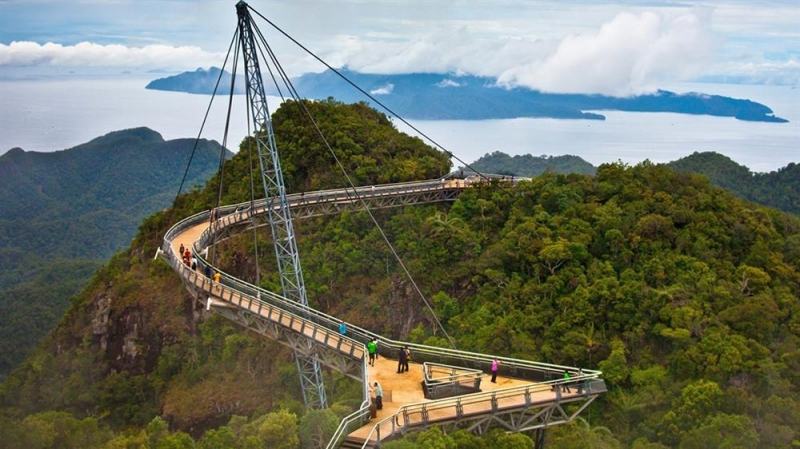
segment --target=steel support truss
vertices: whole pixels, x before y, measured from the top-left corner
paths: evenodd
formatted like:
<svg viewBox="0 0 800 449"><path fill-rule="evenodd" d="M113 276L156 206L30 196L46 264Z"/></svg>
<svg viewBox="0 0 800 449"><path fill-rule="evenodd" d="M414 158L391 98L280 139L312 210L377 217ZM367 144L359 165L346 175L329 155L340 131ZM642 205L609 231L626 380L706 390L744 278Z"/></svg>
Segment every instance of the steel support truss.
<svg viewBox="0 0 800 449"><path fill-rule="evenodd" d="M275 252L283 293L285 297L304 305L308 304L300 260L276 142L263 83L252 19L246 3L241 0L236 6L237 11L239 35L245 70L246 90L255 131L253 135L256 145L262 182L267 202L266 214L271 228ZM295 358L300 377L301 389L306 406L314 408L326 408L327 402L320 364L316 359L305 359L300 353L296 353Z"/></svg>
<svg viewBox="0 0 800 449"><path fill-rule="evenodd" d="M337 371L360 382L364 382L363 361L342 351L338 351L328 345L307 337L256 314L237 308L222 306L216 306L211 309L224 317L254 332L275 340L293 350L296 355L300 355L305 360L313 359L318 360L320 364Z"/></svg>
<svg viewBox="0 0 800 449"><path fill-rule="evenodd" d="M403 417L398 417L398 437L412 432L424 430L434 425L439 427L446 433L462 429L479 435L484 434L493 428L499 428L512 432L532 432L536 449L542 449L544 442L544 431L551 426L568 423L572 421L581 413L596 399L600 392L588 393L582 396L566 398L560 400L526 404L519 407L504 409L496 408L489 413L485 412L470 414L463 413L463 409L458 408L455 416L451 418L431 420L426 412L421 414L423 419L407 425L403 425Z"/></svg>

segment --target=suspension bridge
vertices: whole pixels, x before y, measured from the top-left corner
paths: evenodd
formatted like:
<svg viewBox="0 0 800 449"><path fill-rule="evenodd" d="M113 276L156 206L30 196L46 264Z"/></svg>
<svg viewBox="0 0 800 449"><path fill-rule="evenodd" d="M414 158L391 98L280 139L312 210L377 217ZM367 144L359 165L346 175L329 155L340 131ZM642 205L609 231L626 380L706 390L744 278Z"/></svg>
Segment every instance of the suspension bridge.
<svg viewBox="0 0 800 449"><path fill-rule="evenodd" d="M515 182L479 173L464 177L451 176L434 180L356 187L297 93L250 14L251 10L309 53L313 53L244 2L237 3L238 24L225 61L234 50L230 95L232 100L239 53L243 55L248 108L254 127L253 134L265 197L256 201L255 189L251 182L251 201L216 207L180 220L166 232L159 254L170 264L193 297L205 307L243 327L291 348L297 364L304 401L308 407L327 407L322 367L337 371L362 383L362 401L359 407L341 421L326 448L378 448L386 440L435 425L447 429L462 428L481 434L493 426L514 432L532 431L537 448L544 447L545 428L572 421L607 389L599 371L396 341L347 322L345 333L340 332L342 320L309 306L292 221L356 210L367 211L435 319L434 312L372 214L371 210L455 201L464 190L489 182ZM350 185L346 188L287 194L263 85L259 55L269 54L267 69L280 91L275 74L284 82L284 88L303 108ZM204 254L229 237L263 227L270 227L282 289L280 294L247 282L221 270ZM377 381L382 385L384 406L373 418L370 385ZM408 373L397 373L397 356L406 347L414 356ZM187 244L199 262L195 270L183 263L179 248ZM374 366L368 364L366 343L375 340L378 344L378 358ZM494 359L500 362L497 383L484 381ZM220 273L212 278L205 273Z"/></svg>

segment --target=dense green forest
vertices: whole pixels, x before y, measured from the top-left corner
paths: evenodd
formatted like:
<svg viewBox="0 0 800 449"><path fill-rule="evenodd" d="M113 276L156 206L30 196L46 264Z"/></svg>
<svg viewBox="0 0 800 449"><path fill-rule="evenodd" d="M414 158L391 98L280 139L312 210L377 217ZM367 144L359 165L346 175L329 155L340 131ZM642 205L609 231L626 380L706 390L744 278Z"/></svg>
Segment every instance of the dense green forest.
<svg viewBox="0 0 800 449"><path fill-rule="evenodd" d="M714 185L724 188L745 199L788 212L800 214L800 165L792 163L775 171L764 173L756 173L721 154L714 152L696 152L688 156L666 164L677 171L696 173L706 176ZM498 150L480 158L470 165L481 172L519 176L536 176L546 172L569 174L573 173L594 174L597 168L578 156L544 156L520 155L510 156Z"/></svg>
<svg viewBox="0 0 800 449"><path fill-rule="evenodd" d="M533 156L529 154L511 156L500 151L486 154L469 165L476 170L485 173L531 177L540 175L547 172L570 174L568 173L594 174L597 168L578 156L567 155L559 156Z"/></svg>
<svg viewBox="0 0 800 449"><path fill-rule="evenodd" d="M765 173L754 173L746 167L737 163L726 156L713 152L696 152L689 156L672 162L670 166L679 171L700 173L706 176L714 184L729 190L746 199L789 212L800 214L800 165L792 163L776 171Z"/></svg>
<svg viewBox="0 0 800 449"><path fill-rule="evenodd" d="M666 166L645 163L631 167L618 164L600 165L595 176L548 174L514 185L489 185L464 192L455 203L381 211L377 216L460 348L603 370L610 391L584 413L586 419L548 432L547 446L555 449L602 448L783 448L800 446L800 218L739 199L698 175L677 172ZM145 219L131 247L115 256L76 298L56 331L0 386L0 434L16 436L0 440L0 447L196 448L319 447L338 418L359 403L358 385L333 373L325 373L333 406L326 412L304 412L300 407L295 368L288 351L218 318L205 317L164 262L150 260L166 229L176 220L215 204L219 176L204 187L181 197L174 207ZM296 222L310 300L316 307L390 336L438 344L428 317L363 212ZM414 138L398 133L387 118L365 106L324 102L307 104L359 184L432 178L448 171L448 159ZM291 191L341 186L344 181L292 102L275 112L274 123ZM460 432L448 435L433 429L386 445L390 448L530 448L528 436L495 433L479 438ZM223 179L223 203L244 200L249 196L247 151L241 151L227 163ZM225 269L253 279L252 234L226 241L219 254ZM276 279L265 256L262 283L273 287ZM258 243L267 255L270 243L263 233Z"/></svg>
<svg viewBox="0 0 800 449"><path fill-rule="evenodd" d="M111 133L70 149L51 153L28 152L16 148L0 157L0 259L0 283L3 287L0 293L0 380L4 377L59 320L69 304L68 298L80 290L99 266L116 251L128 245L142 219L169 204L176 194L194 139L164 140L158 133L144 127ZM218 168L220 145L203 139L198 146L195 162L187 177L189 187L206 181Z"/></svg>

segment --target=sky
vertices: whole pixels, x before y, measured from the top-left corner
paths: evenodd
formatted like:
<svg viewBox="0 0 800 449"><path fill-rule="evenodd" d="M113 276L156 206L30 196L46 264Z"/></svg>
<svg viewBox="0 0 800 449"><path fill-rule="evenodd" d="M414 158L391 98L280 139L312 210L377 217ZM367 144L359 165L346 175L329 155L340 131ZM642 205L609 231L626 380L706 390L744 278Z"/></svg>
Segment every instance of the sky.
<svg viewBox="0 0 800 449"><path fill-rule="evenodd" d="M593 0L561 1L464 0L442 1L418 0L251 0L254 7L334 65L372 73L449 72L493 76L504 86L523 86L553 92L600 93L623 96L649 91L680 81L702 81L800 85L800 0L718 1L646 0L609 1ZM120 74L154 75L221 64L236 24L233 0L0 0L0 79ZM291 75L323 69L263 23L262 28Z"/></svg>

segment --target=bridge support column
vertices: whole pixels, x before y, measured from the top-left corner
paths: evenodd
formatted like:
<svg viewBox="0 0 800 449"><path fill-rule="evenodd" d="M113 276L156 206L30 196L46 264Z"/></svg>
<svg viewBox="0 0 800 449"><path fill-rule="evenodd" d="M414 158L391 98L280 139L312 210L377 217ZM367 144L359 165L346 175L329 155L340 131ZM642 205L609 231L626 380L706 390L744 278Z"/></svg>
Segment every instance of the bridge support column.
<svg viewBox="0 0 800 449"><path fill-rule="evenodd" d="M304 356L295 351L295 357L296 363L300 377L302 391L305 405L312 408L325 408L327 405L326 395L322 376L322 372L319 360L315 357Z"/></svg>
<svg viewBox="0 0 800 449"><path fill-rule="evenodd" d="M535 449L544 449L545 445L546 428L540 428L532 431L533 447Z"/></svg>

